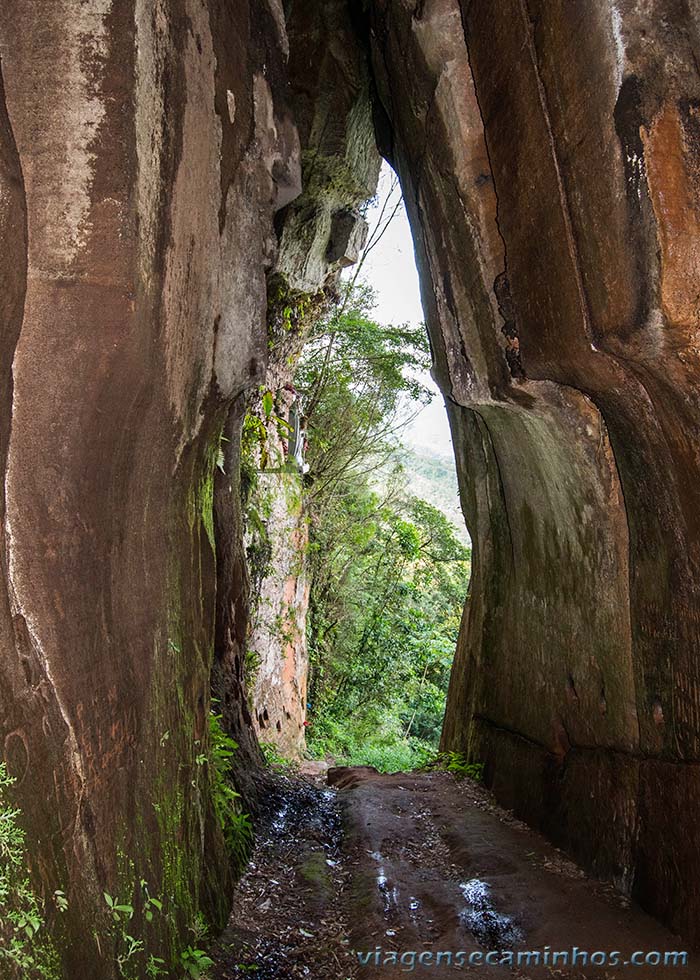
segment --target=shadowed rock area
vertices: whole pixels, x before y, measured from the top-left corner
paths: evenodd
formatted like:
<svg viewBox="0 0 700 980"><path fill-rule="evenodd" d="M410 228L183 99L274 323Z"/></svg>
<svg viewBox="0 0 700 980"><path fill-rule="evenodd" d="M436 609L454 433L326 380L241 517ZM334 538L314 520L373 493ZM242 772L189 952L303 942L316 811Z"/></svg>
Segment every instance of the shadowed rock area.
<svg viewBox="0 0 700 980"><path fill-rule="evenodd" d="M693 975L695 956L663 963L663 954L683 951L682 942L637 909L611 886L595 881L532 830L494 803L492 795L470 780L458 781L447 772L381 774L369 767L333 768L328 774L331 790L298 778L285 778L269 796L270 809L263 818L260 842L235 893L231 921L215 951L215 980L241 980L251 974L269 980L333 979L384 980L406 975L425 980L436 977L508 977L514 980L621 980L629 974L647 980ZM633 966L635 954L659 951L660 959ZM616 955L602 964L603 950Z"/></svg>
<svg viewBox="0 0 700 980"><path fill-rule="evenodd" d="M697 15L682 5L516 3L377 3L370 23L382 147L399 171L414 232L437 375L448 404L466 518L474 546L474 573L450 689L442 744L486 762L486 778L501 800L681 931L698 936L697 830L686 818L700 792L697 689L698 556L697 401L698 256Z"/></svg>
<svg viewBox="0 0 700 980"><path fill-rule="evenodd" d="M200 917L219 930L228 918L234 875L211 793L209 699L217 698L224 728L237 742L234 778L248 810L264 809L266 782L245 680L252 589L242 517L241 428L246 411L260 412L260 390L284 388L289 358L305 337L294 310L319 308L363 243L361 208L375 190L380 150L399 174L414 235L435 374L448 406L465 517L473 543L473 573L448 698L442 746L481 762L497 799L692 943L700 941L700 688L699 663L700 461L698 457L700 292L700 12L684 0L461 0L123 0L6 0L0 11L0 317L0 511L0 742L26 839L30 880L60 960L58 976L108 980L121 975L107 895L134 902L128 930L145 944L135 957L143 976L147 954L159 956L174 977ZM303 742L303 643L275 651L263 692L294 745ZM303 631L303 570L263 572L273 608L284 614L299 574L294 624ZM298 513L283 504L273 534L287 535ZM153 916L148 894L168 902L168 914ZM277 661L291 651L299 663L283 671Z"/></svg>

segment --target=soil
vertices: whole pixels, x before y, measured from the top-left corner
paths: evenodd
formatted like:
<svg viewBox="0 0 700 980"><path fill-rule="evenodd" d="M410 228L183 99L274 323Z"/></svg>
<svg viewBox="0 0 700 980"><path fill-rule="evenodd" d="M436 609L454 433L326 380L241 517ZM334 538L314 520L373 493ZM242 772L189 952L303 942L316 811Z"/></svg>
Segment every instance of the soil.
<svg viewBox="0 0 700 980"><path fill-rule="evenodd" d="M212 973L215 980L298 980L340 980L358 976L349 941L350 871L342 847L344 837L340 803L337 792L323 785L323 776L280 776L267 798L258 822L256 846L248 868L238 884L229 925L213 954L216 964Z"/></svg>
<svg viewBox="0 0 700 980"><path fill-rule="evenodd" d="M583 965L583 953L619 951L621 964L635 951L683 951L687 947L608 884L591 878L545 840L497 805L481 785L440 772L385 775L368 768L338 769L279 779L261 818L255 853L237 889L230 924L215 952L215 980L256 977L260 980L384 980L409 975L420 980L451 977L588 980L666 980L698 976L698 960L689 954L687 967ZM539 950L542 958L548 948L550 957L536 965L505 966L469 965L468 954L502 950ZM551 960L554 952L570 951L578 946L578 967ZM402 964L383 963L391 950L408 955ZM433 953L433 957L411 968L412 954ZM453 953L452 966L445 956L436 964L437 952ZM462 966L454 955L460 950L466 955ZM361 967L358 952L370 959Z"/></svg>

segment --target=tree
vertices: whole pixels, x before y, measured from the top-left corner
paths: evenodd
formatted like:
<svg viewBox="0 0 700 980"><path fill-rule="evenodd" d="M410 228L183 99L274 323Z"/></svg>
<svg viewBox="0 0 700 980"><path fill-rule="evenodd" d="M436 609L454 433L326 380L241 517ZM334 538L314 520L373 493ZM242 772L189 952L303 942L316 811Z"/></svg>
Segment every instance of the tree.
<svg viewBox="0 0 700 980"><path fill-rule="evenodd" d="M418 378L429 366L429 351L424 327L382 326L371 317L374 300L371 290L355 283L317 326L301 357L295 382L306 406L309 472L307 478L311 533L310 562L312 577L309 624L311 729L310 742L320 751L327 749L358 761L358 755L389 766L417 760L437 745L449 673L468 579L469 552L457 540L446 517L433 506L412 496L407 488L407 475L402 466L399 434L430 394Z"/></svg>

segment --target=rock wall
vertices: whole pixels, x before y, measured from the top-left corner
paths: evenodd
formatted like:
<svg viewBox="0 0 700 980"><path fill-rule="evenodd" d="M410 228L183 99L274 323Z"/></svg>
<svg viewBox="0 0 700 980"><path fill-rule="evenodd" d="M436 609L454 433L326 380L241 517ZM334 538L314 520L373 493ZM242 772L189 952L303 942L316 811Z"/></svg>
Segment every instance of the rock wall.
<svg viewBox="0 0 700 980"><path fill-rule="evenodd" d="M27 837L33 886L62 959L63 976L108 979L117 975L121 941L103 893L135 907L128 931L145 943L129 967L143 975L148 954L175 964L202 912L216 927L226 919L231 881L228 858L212 804L208 765L210 690L236 743L235 776L247 805L254 808L261 757L246 694L245 659L251 587L246 562L240 462L242 421L260 387L283 387L285 366L270 330L268 281L309 298L331 283L363 241L358 205L373 193L379 164L372 130L367 63L345 2L293 5L289 36L280 0L92 0L9 0L0 11L0 230L3 242L0 463L3 467L0 608L0 735ZM168 911L148 919L142 880ZM52 896L64 891L69 908L61 915Z"/></svg>
<svg viewBox="0 0 700 980"><path fill-rule="evenodd" d="M274 0L7 0L0 10L0 232L3 241L0 358L0 555L0 737L27 836L33 885L62 958L63 977L116 978L120 943L102 893L136 906L129 930L146 944L131 966L143 973L148 953L174 963L201 911L216 925L227 914L230 874L206 765L210 683L235 739L238 785L253 802L259 753L244 683L250 583L246 563L240 468L241 427L254 390L284 388L283 361L270 356L268 277L309 300L355 257L363 235L357 207L373 190L377 164L370 121L370 76L360 43L371 51L376 139L399 171L414 232L435 363L453 427L465 514L474 543L474 576L449 694L443 744L482 760L498 796L687 936L700 940L700 832L693 816L700 800L698 370L700 175L700 15L685 0L502 0L391 0L287 4ZM147 920L141 879L169 911ZM55 889L66 892L68 911L56 909Z"/></svg>
<svg viewBox="0 0 700 980"><path fill-rule="evenodd" d="M367 22L378 94L376 114L379 143L400 174L414 233L438 380L445 395L454 437L465 514L475 548L473 580L450 687L442 744L486 762L486 778L501 799L604 876L611 876L655 914L696 942L700 937L700 840L694 814L700 801L700 703L698 667L699 460L697 455L700 220L698 14L681 2L587 2L415 0L379 1Z"/></svg>
<svg viewBox="0 0 700 980"><path fill-rule="evenodd" d="M290 101L299 130L302 152L302 193L278 218L280 244L274 275L270 277L268 323L270 354L264 387L274 398L274 415L288 421L295 398L292 380L305 337L336 296L340 273L357 262L368 232L361 208L376 191L380 165L372 123L369 61L346 0L294 4L288 12ZM288 449L289 432L266 421L268 434L264 451L267 467L258 474L248 505L248 556L254 580L251 592L251 619L247 641L253 726L261 741L274 744L285 757L299 758L305 749L306 689L308 666L306 627L310 584L306 558L308 535L304 480ZM263 422L265 414L258 398L251 401L250 411ZM254 464L260 465L260 453L256 450ZM297 412L303 416L304 406L298 403Z"/></svg>
<svg viewBox="0 0 700 980"><path fill-rule="evenodd" d="M308 526L304 506L303 477L290 466L285 472L260 475L256 495L258 508L264 524L266 570L252 591L251 627L247 645L250 668L250 695L253 705L253 724L259 740L264 743L272 743L285 758L300 759L305 747L308 658L306 630L310 583L306 559L308 543Z"/></svg>
<svg viewBox="0 0 700 980"><path fill-rule="evenodd" d="M213 470L228 407L263 374L266 355L266 273L275 257L274 213L299 191L299 142L286 102L284 25L278 3L112 0L7 0L0 11L0 209L3 329L0 350L2 513L0 608L0 735L26 832L34 886L62 956L62 976L106 980L118 974L119 943L102 892L136 906L128 931L169 964L189 942L198 912L220 925L228 913L230 871L210 800L208 766L196 763L208 743L209 685L215 638L216 603L230 606L236 575L218 581L212 534ZM168 912L145 921L141 878ZM65 891L69 909L58 915L52 897L56 888ZM144 976L146 953L128 965Z"/></svg>

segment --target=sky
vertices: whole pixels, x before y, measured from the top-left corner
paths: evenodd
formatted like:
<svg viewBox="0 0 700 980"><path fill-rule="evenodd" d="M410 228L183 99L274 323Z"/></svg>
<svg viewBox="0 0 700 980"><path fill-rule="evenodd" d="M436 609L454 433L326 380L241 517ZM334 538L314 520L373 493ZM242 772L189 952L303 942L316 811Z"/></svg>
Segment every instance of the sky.
<svg viewBox="0 0 700 980"><path fill-rule="evenodd" d="M373 286L377 294L378 304L374 314L380 323L408 323L415 325L424 321L412 237L403 202L382 238L366 257L361 277ZM453 455L449 427L442 397L431 378L427 376L420 379L436 393L432 402L422 410L414 422L405 431L401 439L410 446L435 450L444 455ZM385 163L382 169L376 203L368 210L367 219L371 226L377 219L391 188L392 172ZM394 190L394 200L398 192Z"/></svg>

